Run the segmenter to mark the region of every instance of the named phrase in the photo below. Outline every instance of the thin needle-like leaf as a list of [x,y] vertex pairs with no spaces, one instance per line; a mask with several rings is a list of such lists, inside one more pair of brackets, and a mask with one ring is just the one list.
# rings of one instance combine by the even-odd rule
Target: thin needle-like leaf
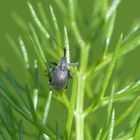
[[[15,123],[13,111],[10,105],[8,105],[7,108],[7,120],[10,120],[9,121],[9,128],[11,125],[11,130],[12,128],[11,132],[13,133],[13,137],[17,138],[15,137],[18,137],[14,134],[15,130]],[[10,119],[8,119],[8,118],[9,118]]]
[[[96,24],[97,26],[97,23],[100,24],[97,22],[100,18],[100,21],[102,17],[104,17],[108,8],[109,3],[108,0],[100,1],[102,0],[95,0],[94,3],[92,14],[92,18],[93,18],[97,21],[95,22],[91,22],[92,24]],[[100,12],[100,16],[98,16],[99,14]]]
[[99,132],[98,132],[96,137],[95,140],[100,140],[102,132],[102,129],[100,129]]
[[15,42],[10,35],[6,35],[6,38],[10,44],[10,45],[14,51],[21,62],[23,65],[23,61],[20,50],[18,46]]
[[23,140],[23,126],[22,121],[20,121],[19,126],[19,140]]
[[58,121],[56,121],[56,140],[60,140],[60,130],[58,129],[60,129]]
[[116,63],[117,59],[119,55],[119,50],[122,39],[122,33],[119,39],[118,43],[114,52],[113,55],[110,65],[109,65],[103,80],[103,84],[102,87],[101,92],[96,101],[96,104],[94,103],[88,107],[86,111],[84,112],[87,114],[91,112],[91,111],[95,109],[92,108],[96,108],[99,104],[98,104],[102,99],[103,98],[105,93],[111,77],[112,73]]
[[0,128],[0,133],[3,139],[4,140],[8,140],[8,137],[7,139],[6,135],[1,127]]
[[21,48],[22,54],[25,62],[25,66],[28,70],[30,66],[29,61],[28,54],[25,46],[23,41],[21,37],[19,37],[19,43]]
[[16,105],[15,102],[13,102],[0,88],[0,95],[4,98],[7,103],[8,103],[20,114],[27,120],[39,129],[44,133],[45,133],[53,138],[55,138],[55,134],[47,127],[47,128],[43,126],[42,127],[42,123],[41,125],[38,121],[33,121],[30,116],[30,114],[29,114],[22,109],[23,108],[18,106],[20,105]]
[[48,30],[47,32],[46,30],[39,19],[33,7],[29,1],[27,3],[33,18],[36,24],[41,31],[45,36],[48,40],[50,37],[49,32],[48,34]]
[[2,104],[3,105],[1,105],[3,109],[3,114],[0,114],[0,118],[6,130],[9,134],[11,137],[11,138],[15,138],[13,139],[17,140],[17,135],[15,133],[15,124],[13,118],[13,114],[10,106],[6,105],[3,101]]
[[107,107],[107,111],[106,115],[105,124],[101,137],[102,140],[104,140],[106,138],[107,134],[108,128],[110,121],[112,111],[113,101],[114,90],[114,86],[113,84],[112,90],[110,95],[109,102]]
[[115,110],[113,109],[111,117],[110,126],[109,124],[109,129],[107,130],[109,130],[107,138],[107,140],[112,140],[113,136],[114,129],[115,117]]
[[48,30],[49,28],[50,30],[49,20],[48,22],[47,16],[43,7],[42,3],[40,2],[38,2],[38,6],[37,4],[39,11],[41,19],[42,17],[42,22]]
[[38,117],[37,116],[34,106],[32,97],[30,93],[29,85],[27,83],[25,86],[26,92],[28,99],[28,100],[31,110],[32,115],[34,120],[36,121]]
[[48,98],[46,102],[45,108],[42,121],[43,125],[46,126],[47,119],[48,117],[48,113],[50,108],[52,97],[52,91],[50,91],[49,94]]
[[140,25],[139,24],[135,26],[132,30],[123,40],[121,45],[123,46],[130,43],[128,42],[132,40],[139,35],[140,31]]
[[0,114],[0,119],[4,126],[6,130],[11,137],[12,138],[16,140],[17,140],[17,135],[15,133],[15,127],[14,123],[13,116],[10,106],[9,107],[3,102],[2,106],[4,111],[3,114]]
[[116,120],[115,122],[115,126],[119,125],[129,114],[133,111],[136,105],[140,100],[140,97],[136,97],[138,98],[129,106],[127,110],[120,115]]
[[69,4],[70,16],[71,26],[74,34],[78,42],[80,42],[82,47],[84,46],[84,42],[82,38],[78,28],[77,25],[75,18],[75,6],[76,8],[75,1],[73,0],[69,0]]
[[6,69],[6,74],[9,81],[15,90],[18,96],[24,104],[27,109],[30,110],[28,104],[27,104],[25,99],[23,97],[22,91],[18,84],[16,80],[12,74],[12,72],[8,69]]
[[108,22],[107,21],[106,25],[105,29],[106,27],[105,31],[106,29],[105,34],[105,45],[103,54],[103,58],[106,57],[107,53],[110,43],[113,32],[114,27],[115,23],[116,13],[115,11],[112,16]]
[[115,100],[125,97],[129,97],[127,96],[132,95],[136,93],[138,93],[136,92],[140,90],[140,80],[136,80],[138,81],[135,81],[131,83],[123,89],[119,91],[115,94],[114,93],[114,98]]
[[138,140],[140,136],[140,115],[136,123],[134,130],[132,134],[132,137],[136,140]]
[[[113,103],[117,101],[120,101],[126,99],[126,100],[130,99],[127,97],[130,97],[136,94],[137,94],[138,91],[140,91],[140,80],[136,81],[131,83],[123,89],[118,91],[115,93],[114,94],[113,99]],[[90,107],[85,110],[85,114],[88,114],[98,109],[99,107],[107,105],[109,102],[110,97],[106,96],[108,97],[103,98],[100,105],[99,103],[98,106],[94,107]]]
[[[131,32],[122,40],[119,52],[118,60],[119,59],[123,56],[135,49],[140,45],[140,36],[139,34],[140,30],[139,26],[136,26],[132,32]],[[113,54],[112,53],[108,54],[104,60],[99,63],[96,67],[93,65],[92,64],[87,73],[89,75],[91,75],[93,72],[94,74],[94,76],[100,72],[100,70],[102,70],[109,62],[110,64],[111,59]]]
[[33,102],[35,111],[36,111],[38,103],[38,64],[36,59],[34,62],[34,78],[35,80],[33,94]]
[[38,89],[34,89],[33,94],[33,102],[35,111],[36,111],[38,103]]
[[102,98],[104,95],[106,91],[107,87],[109,83],[109,81],[111,77],[111,75],[113,71],[115,65],[118,57],[120,45],[122,40],[122,35],[121,35],[115,50],[113,54],[113,55],[110,65],[109,65],[104,78],[103,82],[102,91],[101,89],[101,94],[99,96],[99,100],[102,99]]
[[70,106],[69,104],[70,107],[68,113],[67,123],[66,128],[66,134],[65,138],[68,139],[70,139],[70,137],[72,126],[73,119],[74,115],[74,111],[76,102],[77,88],[77,73],[75,69],[74,73],[73,86],[72,84],[73,89],[72,87],[72,92],[70,102]]
[[36,33],[35,30],[31,24],[30,23],[30,27],[33,37],[30,36],[30,38],[32,42],[37,55],[39,60],[40,60],[41,63],[43,68],[46,69],[46,66],[48,70],[49,68],[45,55],[43,51],[40,43]]
[[122,0],[113,0],[110,6],[109,7],[105,18],[107,19],[105,20],[108,20],[114,12],[114,10],[115,12],[117,8],[121,1]]
[[61,10],[64,15],[66,12],[66,8],[63,2],[62,1],[62,0],[57,1],[59,0],[55,0],[55,2],[60,10]]
[[54,11],[51,5],[50,6],[50,11],[52,18],[55,30],[55,31],[57,38],[57,42],[58,46],[56,47],[60,47],[61,43],[61,37],[59,28],[58,23],[56,17],[54,13]]
[[6,84],[0,76],[0,89],[3,93],[4,91],[6,95],[4,96],[8,96],[13,102],[14,100],[14,104],[15,102],[18,106],[19,104],[14,96],[12,96],[12,95],[8,88]]
[[28,32],[29,30],[27,23],[23,20],[21,16],[20,16],[16,13],[15,12],[11,14],[12,17],[19,27],[24,31]]
[[113,100],[114,90],[114,86],[113,84],[112,90],[110,96],[109,102],[107,110],[107,117],[106,124],[108,125],[111,113],[113,104]]
[[5,118],[0,114],[0,120],[4,126],[6,130],[10,137],[11,136],[12,138],[12,134],[11,131],[6,122]]
[[64,45],[66,49],[66,54],[67,62],[69,65],[70,61],[70,57],[69,44],[68,36],[66,27],[64,27],[64,31],[65,41]]

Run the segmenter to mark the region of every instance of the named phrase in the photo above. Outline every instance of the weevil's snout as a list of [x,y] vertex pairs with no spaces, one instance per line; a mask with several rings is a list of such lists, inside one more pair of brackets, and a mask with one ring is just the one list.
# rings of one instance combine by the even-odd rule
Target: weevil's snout
[[66,66],[68,65],[67,62],[66,58],[64,57],[60,60],[59,65],[63,66],[67,65]]

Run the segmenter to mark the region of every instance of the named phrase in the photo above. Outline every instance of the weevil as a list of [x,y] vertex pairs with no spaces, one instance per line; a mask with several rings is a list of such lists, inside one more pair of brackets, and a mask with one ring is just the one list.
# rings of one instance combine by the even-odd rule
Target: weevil
[[51,63],[55,65],[55,67],[49,70],[50,74],[49,85],[50,85],[56,90],[62,90],[67,88],[69,78],[72,78],[73,76],[70,70],[69,69],[69,65],[73,65],[77,64],[75,63],[68,64],[66,57],[66,50],[64,47],[64,55],[60,60],[58,63],[54,62]]

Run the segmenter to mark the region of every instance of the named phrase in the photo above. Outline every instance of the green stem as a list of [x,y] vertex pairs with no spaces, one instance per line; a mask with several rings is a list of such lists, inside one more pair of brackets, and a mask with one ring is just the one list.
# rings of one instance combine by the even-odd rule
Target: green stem
[[76,113],[75,117],[76,121],[76,140],[84,140],[84,118],[83,111],[84,95],[84,91],[85,81],[83,77],[84,76],[81,76],[80,72],[78,75],[78,89],[77,96],[76,109]]
[[84,140],[84,119],[83,115],[79,114],[76,114],[76,140]]
[[81,59],[80,63],[81,61],[80,69],[78,73],[78,84],[77,99],[76,104],[75,117],[76,133],[76,140],[84,140],[84,117],[85,119],[84,114],[84,93],[85,87],[86,73],[85,73],[87,65],[88,59],[88,57],[89,47],[81,46]]

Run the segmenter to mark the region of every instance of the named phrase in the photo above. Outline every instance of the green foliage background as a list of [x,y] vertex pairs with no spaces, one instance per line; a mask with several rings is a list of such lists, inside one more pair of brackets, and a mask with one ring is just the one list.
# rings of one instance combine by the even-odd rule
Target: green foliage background
[[[32,20],[26,1],[22,0],[14,0],[10,1],[6,0],[0,0],[0,54],[0,58],[4,58],[7,62],[8,66],[14,74],[17,80],[23,83],[25,79],[24,74],[25,74],[23,69],[20,65],[20,62],[12,49],[7,41],[5,37],[6,34],[10,34],[15,40],[17,40],[17,36],[21,35],[25,35],[24,33],[17,25],[11,17],[11,13],[14,12],[18,13],[24,19],[28,21]],[[121,4],[120,4],[118,9],[114,32],[111,44],[110,51],[114,50],[114,46],[116,44],[121,32],[125,36],[131,28],[135,26],[135,24],[139,22],[140,16],[140,11],[139,7],[140,3],[139,0],[122,0]],[[118,74],[119,79],[119,87],[120,89],[124,87],[136,79],[140,78],[140,68],[139,63],[140,57],[139,52],[140,54],[140,47],[139,47],[124,57],[122,61],[123,65],[122,64],[121,69]],[[65,108],[63,108],[61,104],[57,104],[53,100],[49,114],[49,118],[48,123],[52,129],[55,129],[57,120],[60,128],[61,135],[65,129],[65,126],[67,114]],[[95,112],[86,119],[94,123],[89,127],[89,131],[95,136],[104,123],[104,119],[103,117],[105,113],[106,109],[104,108]],[[90,20],[91,16],[90,11],[93,5],[93,0],[80,0],[80,6],[83,12],[83,16]],[[70,41],[72,46],[70,46],[71,56],[71,60],[79,61],[77,53],[79,51],[75,48],[80,44],[76,41]],[[118,116],[124,112],[131,103],[131,101],[129,102],[121,103],[121,102],[114,105],[116,110],[116,116]],[[53,4],[53,1],[49,0],[44,0],[40,2],[43,3],[44,8],[49,7],[48,3],[52,3],[55,13],[60,25],[61,25],[61,19],[64,17],[61,17],[60,13],[56,13],[57,9]],[[128,116],[115,130],[115,135],[121,132],[121,130],[125,128],[130,120]],[[29,52],[29,56],[31,60],[31,64],[33,65],[33,61],[35,57],[33,51],[31,47],[27,49]],[[41,78],[44,83],[48,87],[47,80],[44,75],[44,70],[40,68]],[[94,62],[94,58],[98,57],[98,54],[96,54],[97,49],[96,48],[94,53],[93,51],[92,59],[89,63],[91,65],[93,60]],[[32,126],[30,126],[25,120],[26,127],[28,127],[34,131],[37,130]],[[36,8],[37,1],[33,0],[32,3]],[[61,55],[59,55],[56,58],[57,61]],[[62,22],[61,30],[63,30],[63,24]],[[45,97],[43,101],[44,106],[45,104]],[[67,0],[63,1],[67,4]],[[46,13],[50,11],[46,9]],[[84,28],[81,32],[85,32]],[[50,16],[46,17],[50,19]],[[82,29],[82,25],[78,25],[81,27]],[[53,58],[49,58],[50,61]],[[135,114],[132,114],[131,118]],[[69,37],[71,34],[69,32]],[[71,85],[73,83],[70,83],[70,87]],[[88,101],[86,104],[88,105]],[[88,26],[88,23],[84,23],[87,24]],[[101,46],[96,46],[99,47]],[[86,22],[86,18],[85,21]]]

